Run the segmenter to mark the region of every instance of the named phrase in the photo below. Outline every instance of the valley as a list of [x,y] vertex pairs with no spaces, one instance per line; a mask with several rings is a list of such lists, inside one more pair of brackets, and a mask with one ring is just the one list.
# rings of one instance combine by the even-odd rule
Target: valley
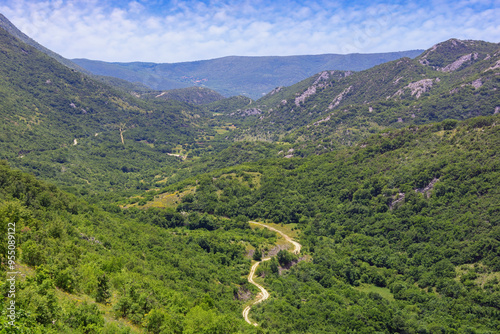
[[[281,59],[253,57],[216,59],[198,64],[200,72],[193,73],[192,63],[153,65],[146,72],[144,63],[116,64],[66,60],[26,37],[1,15],[0,32],[0,235],[7,236],[9,224],[15,224],[16,256],[16,329],[10,328],[6,316],[8,304],[9,240],[2,237],[0,244],[1,333],[41,333],[497,333],[500,329],[500,44],[481,41],[450,39],[423,51],[373,57],[360,54],[352,59],[339,57],[341,64],[358,61],[356,68],[319,68],[318,61],[334,66],[328,55]],[[245,67],[256,76],[229,79],[228,59],[238,68]],[[276,62],[293,60],[297,76],[283,77]],[[183,87],[176,79],[197,80],[210,77],[205,86]],[[283,81],[256,83],[264,73]],[[90,75],[91,67],[118,78]],[[176,73],[168,83],[159,73]]]

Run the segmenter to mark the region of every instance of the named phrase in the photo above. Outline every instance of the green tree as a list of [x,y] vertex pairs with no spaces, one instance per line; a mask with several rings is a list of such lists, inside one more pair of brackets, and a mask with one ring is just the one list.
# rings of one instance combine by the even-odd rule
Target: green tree
[[96,302],[106,304],[111,296],[109,283],[109,279],[107,277],[105,273],[101,274],[103,275],[98,276],[97,281],[98,279],[97,287]]

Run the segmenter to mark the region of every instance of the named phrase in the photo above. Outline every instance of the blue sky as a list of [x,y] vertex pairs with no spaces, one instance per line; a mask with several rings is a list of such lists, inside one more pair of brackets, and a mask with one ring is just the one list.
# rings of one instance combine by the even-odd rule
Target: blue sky
[[209,59],[232,55],[248,56],[289,55],[335,53],[369,53],[428,48],[437,43],[451,38],[483,40],[500,43],[500,0],[442,1],[323,1],[319,0],[303,1],[229,1],[225,0],[205,1],[166,1],[144,0],[131,1],[79,0],[1,0],[0,11],[20,29],[38,42],[67,58],[86,58],[99,60],[127,62],[131,61],[176,62]]

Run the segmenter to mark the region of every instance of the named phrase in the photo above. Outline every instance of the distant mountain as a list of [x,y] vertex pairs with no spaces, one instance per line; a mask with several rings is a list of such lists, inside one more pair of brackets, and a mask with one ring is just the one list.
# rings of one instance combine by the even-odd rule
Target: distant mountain
[[132,82],[140,82],[156,90],[166,90],[194,86],[203,86],[217,91],[226,96],[243,95],[258,99],[276,87],[291,85],[323,70],[346,70],[357,71],[364,70],[379,64],[405,57],[413,58],[421,54],[423,50],[413,50],[409,51],[371,54],[352,54],[344,55],[334,54],[275,57],[245,57],[233,56],[201,61],[162,64],[141,62],[125,63],[113,63],[83,59],[73,59],[73,62],[95,74],[116,77]]
[[147,91],[140,93],[136,91],[135,95],[143,99],[154,100],[174,100],[178,101],[197,105],[201,105],[208,104],[225,99],[225,97],[213,90],[207,88],[201,87],[189,87],[187,88],[174,89],[165,91]]
[[224,114],[229,119],[244,119],[245,126],[233,134],[234,139],[287,140],[303,147],[307,146],[317,153],[330,149],[340,144],[351,145],[373,133],[385,128],[395,128],[451,119],[463,119],[500,112],[500,44],[480,41],[464,41],[452,39],[434,46],[415,59],[405,58],[379,65],[367,70],[355,73],[348,71],[324,71],[290,87],[279,87],[243,109],[230,111]]

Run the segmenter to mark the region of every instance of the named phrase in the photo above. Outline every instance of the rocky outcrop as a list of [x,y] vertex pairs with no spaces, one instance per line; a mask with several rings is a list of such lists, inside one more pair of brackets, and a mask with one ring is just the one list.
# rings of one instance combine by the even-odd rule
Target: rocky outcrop
[[432,88],[434,82],[438,82],[441,80],[438,78],[435,79],[423,79],[416,82],[409,83],[407,86],[399,90],[395,93],[393,97],[397,96],[401,96],[404,92],[405,89],[410,89],[412,97],[413,96],[415,95],[417,99],[424,93],[428,91]]
[[415,189],[415,193],[416,192],[424,194],[425,197],[428,198],[430,197],[431,191],[434,187],[434,186],[439,180],[438,178],[434,178],[427,186],[423,188],[419,188]]
[[295,98],[295,105],[298,106],[302,103],[309,97],[315,94],[316,94],[317,88],[320,88],[325,86],[325,84],[321,82],[329,79],[330,75],[334,73],[336,71],[322,71],[316,80],[314,81],[312,86],[308,87],[308,89],[301,94]]
[[332,109],[338,106],[342,100],[350,91],[352,87],[352,85],[345,89],[345,90],[335,97],[335,98],[330,104],[328,108],[331,109]]
[[257,108],[251,108],[243,110],[238,110],[229,114],[231,116],[237,115],[242,116],[247,116],[258,115],[262,114],[262,110]]
[[452,63],[442,68],[438,68],[437,70],[439,71],[446,72],[450,72],[455,71],[461,67],[464,63],[469,62],[473,59],[475,59],[474,60],[478,58],[478,53],[473,53],[465,55],[464,55]]

